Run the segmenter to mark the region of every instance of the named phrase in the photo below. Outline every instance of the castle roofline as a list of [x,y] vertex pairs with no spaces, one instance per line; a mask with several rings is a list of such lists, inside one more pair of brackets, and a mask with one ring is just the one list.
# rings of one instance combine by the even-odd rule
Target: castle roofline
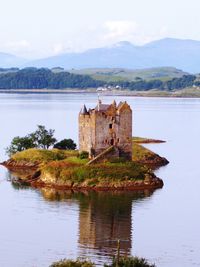
[[105,111],[111,106],[108,104],[98,104],[95,108],[96,111]]
[[128,105],[126,101],[122,102],[121,101],[118,105],[117,110],[119,111],[123,109],[124,108],[131,110],[130,106]]
[[82,115],[88,115],[88,112],[86,106],[84,105],[81,110],[80,113]]

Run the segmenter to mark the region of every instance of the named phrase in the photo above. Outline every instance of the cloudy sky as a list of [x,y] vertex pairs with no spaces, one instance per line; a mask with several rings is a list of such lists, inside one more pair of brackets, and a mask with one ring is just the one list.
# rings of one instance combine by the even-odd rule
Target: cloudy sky
[[110,45],[117,42],[126,40],[136,44],[141,45],[150,41],[167,37],[200,40],[200,0],[97,0],[0,0],[0,51],[11,53],[21,56],[30,58],[43,57],[71,51],[82,51],[89,48]]

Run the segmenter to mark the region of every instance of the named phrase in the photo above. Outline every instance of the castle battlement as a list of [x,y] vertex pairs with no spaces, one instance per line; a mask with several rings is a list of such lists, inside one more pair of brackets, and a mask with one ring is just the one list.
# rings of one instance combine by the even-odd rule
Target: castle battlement
[[85,105],[84,105],[79,114],[79,147],[80,151],[85,151],[89,152],[90,157],[96,156],[102,152],[106,149],[111,146],[115,146],[119,151],[119,156],[124,157],[128,160],[132,160],[132,110],[125,100],[125,102],[121,102],[117,105],[115,101],[111,104],[103,104],[99,99],[97,106],[93,109],[87,109]]

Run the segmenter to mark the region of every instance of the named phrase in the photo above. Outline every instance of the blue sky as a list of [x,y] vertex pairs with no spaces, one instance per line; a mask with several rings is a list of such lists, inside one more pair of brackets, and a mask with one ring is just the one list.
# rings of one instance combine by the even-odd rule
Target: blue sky
[[110,45],[117,42],[125,40],[141,45],[150,41],[167,37],[200,40],[200,15],[199,17],[200,4],[200,0],[123,0],[15,0],[0,0],[0,51],[11,53],[21,56],[32,58],[48,56],[71,51],[81,51],[89,48]]

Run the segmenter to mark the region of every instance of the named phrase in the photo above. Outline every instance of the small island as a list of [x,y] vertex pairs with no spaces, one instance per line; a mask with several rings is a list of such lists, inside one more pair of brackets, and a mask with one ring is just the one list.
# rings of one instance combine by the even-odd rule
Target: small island
[[140,190],[162,188],[163,182],[160,178],[156,177],[153,170],[161,166],[168,164],[168,161],[141,145],[141,143],[160,143],[164,141],[146,138],[132,137],[132,111],[129,105],[125,102],[120,102],[117,107],[115,101],[109,105],[102,104],[100,100],[96,108],[88,110],[84,105],[79,115],[79,144],[80,150],[65,150],[56,148],[50,149],[32,148],[21,151],[11,155],[10,159],[2,163],[11,173],[12,177],[12,182],[22,185],[28,185],[34,187],[47,187],[62,190],[124,190]]

